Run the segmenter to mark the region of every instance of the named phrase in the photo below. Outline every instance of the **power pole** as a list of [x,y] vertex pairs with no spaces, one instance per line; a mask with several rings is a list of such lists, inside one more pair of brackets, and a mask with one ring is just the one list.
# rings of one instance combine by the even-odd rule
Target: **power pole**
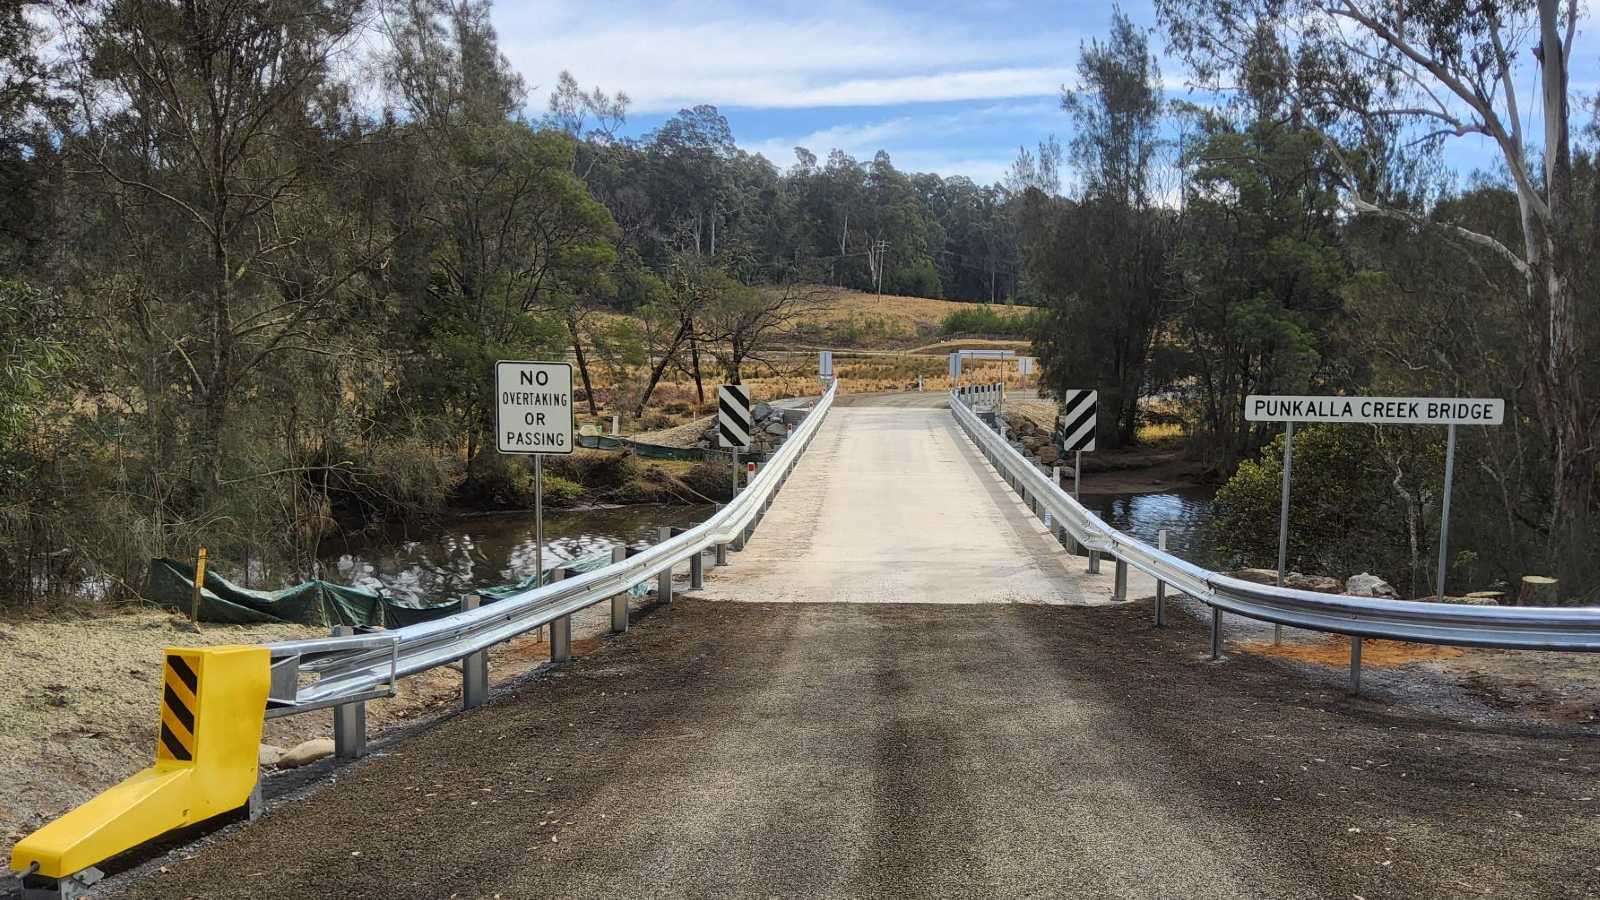
[[882,281],[884,257],[888,244],[887,240],[880,240],[876,242],[874,249],[877,290],[877,296],[881,301],[882,293]]

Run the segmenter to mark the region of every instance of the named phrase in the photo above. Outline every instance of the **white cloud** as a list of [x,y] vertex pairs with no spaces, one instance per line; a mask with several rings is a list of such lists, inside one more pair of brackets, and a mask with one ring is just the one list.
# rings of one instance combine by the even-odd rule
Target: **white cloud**
[[[741,142],[743,149],[763,155],[783,169],[794,162],[794,147],[805,147],[823,159],[832,149],[840,149],[864,162],[880,150],[887,150],[898,169],[911,172],[934,172],[944,176],[965,175],[982,185],[1001,180],[1021,144],[1029,144],[1065,123],[1054,100],[1000,103],[948,113],[903,115],[877,121],[838,125],[796,135]],[[1017,136],[1017,146],[1003,144],[999,150],[989,151],[994,133]]]
[[581,83],[629,93],[636,113],[669,112],[694,103],[773,108],[869,105],[1049,95],[1068,79],[1078,43],[1076,32],[1040,27],[1024,37],[976,33],[970,24],[874,9],[805,10],[795,13],[668,4],[598,12],[595,5],[576,6],[564,1],[532,7],[502,3],[494,9],[502,50],[538,93],[529,99],[537,105],[561,68],[569,69]]

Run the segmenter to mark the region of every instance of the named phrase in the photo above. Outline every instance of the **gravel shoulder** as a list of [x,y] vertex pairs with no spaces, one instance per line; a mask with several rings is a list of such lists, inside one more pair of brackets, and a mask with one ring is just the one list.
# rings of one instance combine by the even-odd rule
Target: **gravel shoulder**
[[118,879],[122,897],[746,896],[1003,897],[1036,896],[1183,897],[1596,896],[1600,891],[1600,803],[1595,797],[1600,751],[1593,728],[1487,728],[1418,706],[1347,696],[1333,683],[1252,654],[1209,663],[1203,628],[1183,615],[1154,630],[1146,603],[1109,606],[717,603],[688,598],[647,618],[630,634],[410,740],[346,767],[312,796],[222,834],[141,879]]

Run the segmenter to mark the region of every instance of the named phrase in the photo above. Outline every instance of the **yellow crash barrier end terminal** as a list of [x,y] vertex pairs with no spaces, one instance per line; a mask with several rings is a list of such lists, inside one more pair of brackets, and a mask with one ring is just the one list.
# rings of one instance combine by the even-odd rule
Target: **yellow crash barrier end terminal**
[[134,775],[20,841],[12,848],[12,870],[61,880],[164,833],[240,807],[249,801],[258,778],[258,756],[270,675],[270,657],[266,647],[240,645],[208,648],[168,648],[165,652],[160,718],[154,765]]

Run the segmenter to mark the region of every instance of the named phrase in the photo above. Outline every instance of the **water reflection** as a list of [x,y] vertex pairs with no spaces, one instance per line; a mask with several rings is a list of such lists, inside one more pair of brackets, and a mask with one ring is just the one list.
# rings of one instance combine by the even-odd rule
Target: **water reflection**
[[[330,581],[383,590],[392,597],[412,599],[442,599],[486,587],[516,583],[535,572],[536,524],[531,512],[473,517],[457,521],[426,537],[363,539],[324,549],[322,577]],[[677,506],[645,505],[547,514],[545,525],[545,567],[609,550],[616,545],[645,546],[656,542],[660,526],[689,527],[707,519],[714,509],[709,505]]]
[[1085,506],[1113,527],[1152,545],[1156,544],[1158,530],[1168,529],[1168,549],[1190,562],[1211,568],[1219,564],[1206,531],[1215,492],[1215,488],[1199,487],[1156,493],[1083,495],[1081,499]]

